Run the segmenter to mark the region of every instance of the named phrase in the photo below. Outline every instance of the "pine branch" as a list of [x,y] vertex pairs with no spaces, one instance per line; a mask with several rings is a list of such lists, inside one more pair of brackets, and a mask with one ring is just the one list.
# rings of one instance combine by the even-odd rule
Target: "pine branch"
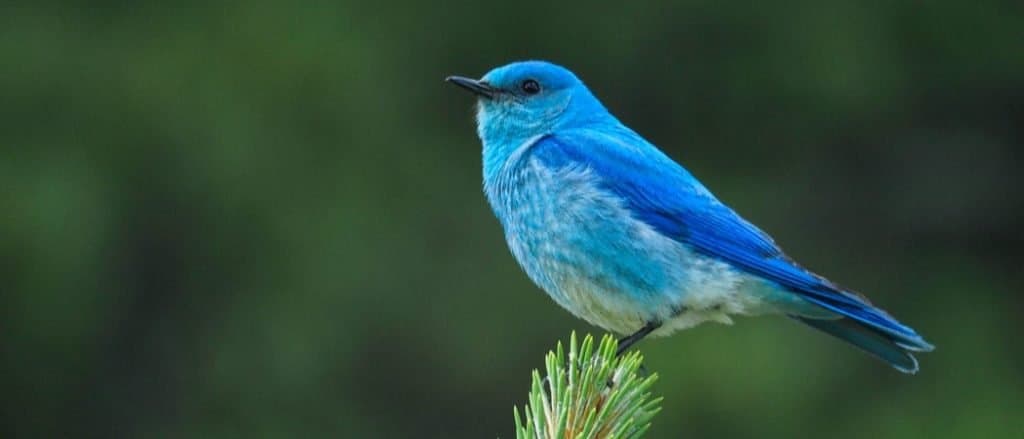
[[638,351],[627,352],[618,358],[615,354],[617,345],[616,338],[606,334],[595,349],[593,336],[587,334],[579,345],[575,332],[570,336],[568,358],[560,341],[555,350],[546,355],[546,375],[543,379],[538,371],[534,370],[528,403],[523,411],[525,419],[521,417],[518,408],[514,409],[517,439],[610,438],[639,438],[646,432],[654,415],[659,411],[662,398],[652,398],[649,390],[657,379],[657,374],[643,376],[639,372],[643,358]]

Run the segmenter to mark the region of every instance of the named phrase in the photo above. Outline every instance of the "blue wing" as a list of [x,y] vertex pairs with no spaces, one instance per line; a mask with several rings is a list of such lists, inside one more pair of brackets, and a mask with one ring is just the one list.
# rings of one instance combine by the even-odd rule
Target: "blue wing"
[[638,135],[622,126],[604,131],[580,129],[560,132],[542,138],[533,147],[532,154],[551,166],[585,166],[600,175],[603,188],[620,196],[637,219],[644,221],[666,236],[689,246],[696,251],[726,262],[739,269],[773,282],[819,306],[855,320],[892,336],[900,346],[925,350],[930,347],[910,328],[903,325],[859,296],[845,291],[823,278],[799,266],[786,256],[770,237],[720,202],[688,172]]

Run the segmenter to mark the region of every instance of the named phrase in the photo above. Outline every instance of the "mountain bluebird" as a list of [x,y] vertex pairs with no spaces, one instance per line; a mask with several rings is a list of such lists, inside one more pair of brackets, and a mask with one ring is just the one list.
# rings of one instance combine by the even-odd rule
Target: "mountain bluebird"
[[919,369],[912,353],[934,349],[921,336],[861,296],[803,268],[783,253],[772,238],[723,204],[690,173],[612,115],[571,71],[548,62],[526,61],[495,68],[478,80],[453,75],[446,80],[477,95],[477,131],[483,145],[483,175],[485,196],[503,228],[509,249],[528,276],[558,304],[589,323],[623,335],[618,347],[619,354],[647,335],[665,335],[709,321],[731,323],[730,315],[783,314],[854,345],[909,374]]

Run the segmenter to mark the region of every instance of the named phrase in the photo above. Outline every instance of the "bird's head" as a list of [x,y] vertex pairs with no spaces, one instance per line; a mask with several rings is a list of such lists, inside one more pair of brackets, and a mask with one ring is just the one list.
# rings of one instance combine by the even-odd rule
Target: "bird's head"
[[477,121],[479,134],[485,147],[502,145],[516,146],[533,137],[550,133],[559,128],[581,125],[608,117],[607,111],[571,71],[555,64],[541,61],[526,61],[512,63],[492,70],[478,80],[459,76],[448,77],[447,81],[470,91],[478,97]]

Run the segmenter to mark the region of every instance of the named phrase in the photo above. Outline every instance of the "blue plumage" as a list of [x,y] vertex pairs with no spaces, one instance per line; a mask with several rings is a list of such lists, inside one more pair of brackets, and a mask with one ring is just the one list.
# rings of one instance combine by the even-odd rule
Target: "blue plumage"
[[486,196],[504,228],[512,252],[527,274],[563,307],[594,324],[624,334],[634,334],[619,345],[623,349],[650,332],[659,336],[709,320],[728,322],[731,314],[783,313],[870,352],[902,371],[915,372],[918,364],[909,351],[927,351],[933,349],[921,336],[864,299],[797,265],[767,235],[720,202],[686,170],[612,116],[571,72],[549,63],[533,61],[512,64],[490,71],[481,81],[455,77],[449,80],[479,94],[478,131],[484,146],[484,179]]

